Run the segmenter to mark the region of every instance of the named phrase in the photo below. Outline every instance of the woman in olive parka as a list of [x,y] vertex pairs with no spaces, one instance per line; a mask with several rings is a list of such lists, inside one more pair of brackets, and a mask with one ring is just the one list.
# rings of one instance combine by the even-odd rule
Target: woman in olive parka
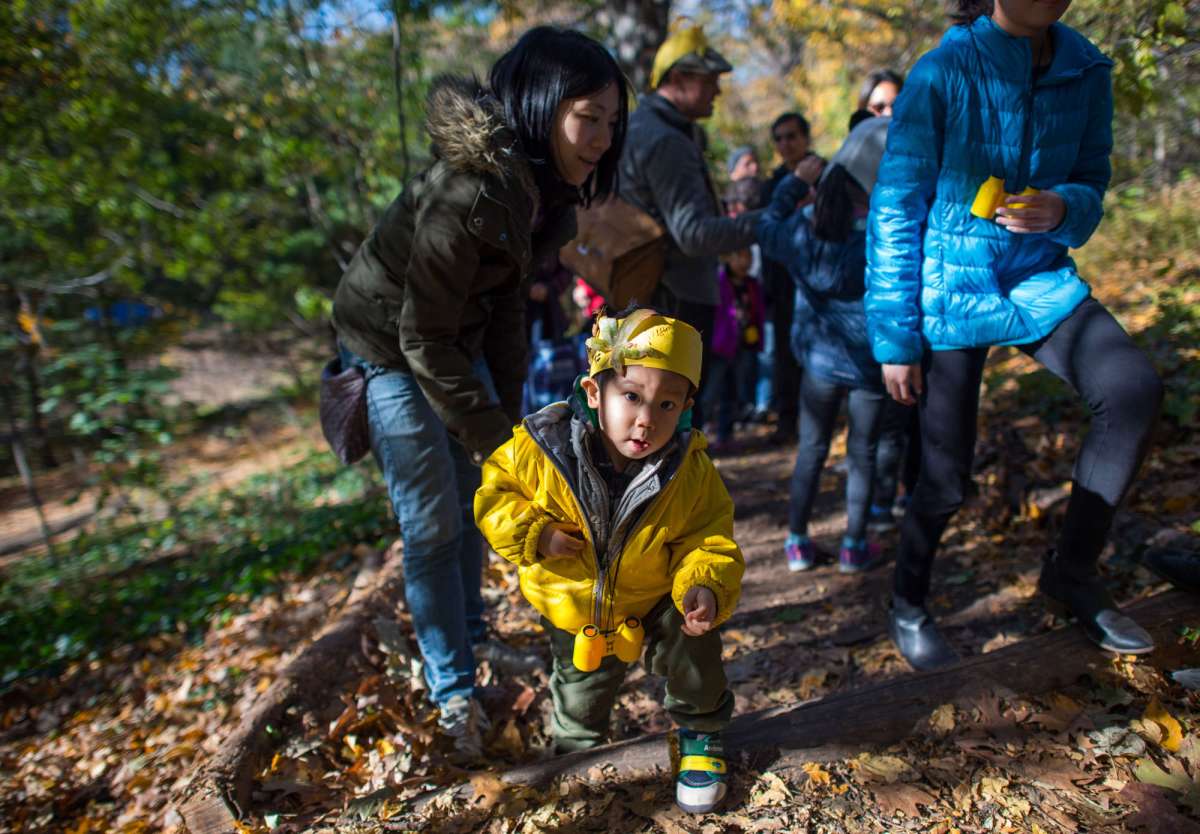
[[615,61],[601,45],[577,32],[539,26],[526,33],[492,68],[487,88],[472,79],[444,77],[435,82],[427,101],[427,131],[433,143],[434,163],[408,183],[358,251],[338,285],[332,314],[343,362],[360,366],[365,374],[372,450],[385,478],[404,542],[405,594],[441,726],[463,756],[478,755],[487,720],[474,697],[475,656],[471,647],[486,640],[480,591],[483,549],[471,510],[483,460],[509,437],[517,421],[527,364],[524,318],[526,279],[538,255],[558,249],[575,235],[574,207],[611,194],[628,115],[626,82]]

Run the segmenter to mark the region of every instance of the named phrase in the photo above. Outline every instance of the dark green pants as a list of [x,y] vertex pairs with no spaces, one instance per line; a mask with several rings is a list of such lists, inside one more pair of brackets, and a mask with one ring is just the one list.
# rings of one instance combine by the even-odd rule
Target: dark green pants
[[[733,711],[734,697],[728,687],[721,656],[720,633],[715,629],[700,637],[689,637],[681,631],[683,619],[669,597],[657,604],[644,620],[645,638],[644,662],[651,673],[667,677],[665,707],[678,726],[701,732],[719,732],[728,725]],[[561,753],[593,747],[606,742],[614,704],[628,667],[615,656],[605,657],[597,670],[583,673],[574,666],[572,656],[575,636],[543,620],[551,641],[553,670],[550,682],[554,708],[551,726],[555,750]]]

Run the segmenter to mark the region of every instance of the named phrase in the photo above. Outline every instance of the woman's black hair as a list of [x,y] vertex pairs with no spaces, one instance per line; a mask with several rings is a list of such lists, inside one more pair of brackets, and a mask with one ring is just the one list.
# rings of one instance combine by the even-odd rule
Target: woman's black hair
[[903,87],[904,77],[892,69],[885,69],[874,70],[864,81],[860,88],[857,108],[861,110],[866,108],[872,93],[879,84],[891,82],[897,87],[897,93]]
[[990,16],[994,9],[994,0],[947,0],[947,15],[955,25],[969,25],[981,16]]
[[864,121],[876,117],[872,111],[865,109],[858,109],[850,116],[848,124],[848,132],[852,132],[857,125]]
[[585,205],[598,198],[604,198],[616,191],[618,162],[628,123],[628,82],[614,59],[601,44],[579,32],[551,26],[538,26],[528,31],[492,67],[489,80],[491,91],[501,103],[506,122],[515,133],[521,150],[531,163],[539,190],[544,194],[550,193],[561,180],[553,162],[552,144],[558,106],[565,100],[592,95],[615,83],[618,95],[618,116],[611,144],[588,179],[579,190]]
[[841,164],[833,164],[823,174],[817,186],[813,212],[813,225],[815,236],[820,239],[833,242],[843,242],[849,237],[854,221],[854,202],[852,189],[863,190]]

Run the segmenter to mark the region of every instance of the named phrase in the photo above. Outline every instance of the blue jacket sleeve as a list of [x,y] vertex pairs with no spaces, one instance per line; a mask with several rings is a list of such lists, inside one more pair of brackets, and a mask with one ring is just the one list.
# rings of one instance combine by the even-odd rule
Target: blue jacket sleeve
[[923,236],[941,165],[945,116],[945,84],[936,51],[919,60],[894,105],[894,113],[888,132],[886,148],[872,196],[867,231],[867,265],[865,305],[874,358],[882,364],[918,364],[923,353],[920,300],[922,278]]
[[1088,240],[1099,224],[1103,214],[1102,201],[1112,174],[1110,159],[1113,144],[1112,133],[1113,105],[1110,68],[1096,68],[1090,75],[1087,95],[1089,103],[1087,122],[1082,143],[1067,181],[1050,189],[1062,196],[1066,204],[1066,212],[1063,220],[1057,228],[1047,234],[1055,242],[1074,248],[1080,247]]
[[808,184],[792,174],[788,174],[779,182],[774,191],[770,203],[757,220],[755,231],[763,256],[787,266],[792,272],[806,256],[809,225],[802,213],[796,210],[796,205],[808,194],[809,188]]

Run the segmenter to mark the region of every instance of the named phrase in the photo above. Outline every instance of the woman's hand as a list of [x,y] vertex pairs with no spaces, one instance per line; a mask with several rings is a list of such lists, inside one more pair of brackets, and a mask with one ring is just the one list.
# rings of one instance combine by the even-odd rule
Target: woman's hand
[[538,552],[544,557],[555,557],[576,555],[582,551],[584,545],[583,540],[579,537],[580,529],[577,525],[560,522],[551,522],[542,529],[538,542]]
[[689,636],[698,637],[709,631],[712,627],[717,613],[717,601],[712,590],[703,586],[694,586],[688,590],[683,599],[684,619],[681,630]]
[[1065,217],[1066,209],[1065,200],[1055,191],[1042,191],[1035,194],[1009,196],[996,212],[996,222],[1010,231],[1019,234],[1039,233],[1051,231],[1059,226]]
[[547,284],[543,282],[535,282],[530,285],[528,293],[531,300],[538,303],[545,302],[548,298],[550,294],[550,290]]
[[815,185],[819,178],[826,163],[824,159],[815,153],[810,153],[803,158],[796,166],[794,170],[795,176],[804,181],[811,187]]
[[923,390],[923,375],[919,364],[903,365],[883,364],[882,373],[885,386],[889,395],[898,402],[905,405],[914,405]]

